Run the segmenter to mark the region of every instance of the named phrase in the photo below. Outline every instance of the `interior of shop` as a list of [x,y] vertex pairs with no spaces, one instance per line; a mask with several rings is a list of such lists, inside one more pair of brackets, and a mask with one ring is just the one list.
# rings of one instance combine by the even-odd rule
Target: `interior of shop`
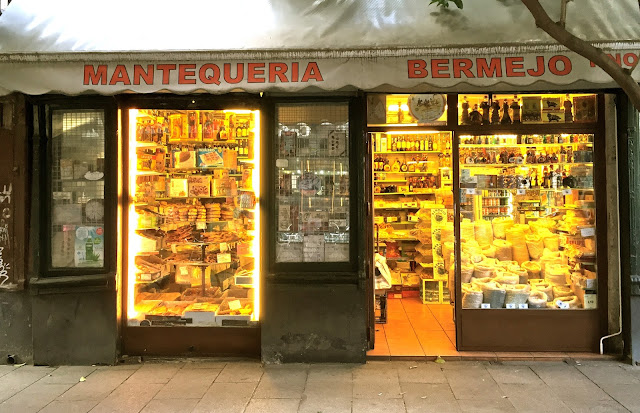
[[129,175],[127,308],[128,325],[132,327],[146,326],[217,327],[255,325],[259,318],[259,249],[257,233],[259,226],[259,174],[253,172],[259,168],[260,112],[247,110],[170,110],[130,109],[129,114]]
[[[458,117],[454,132],[446,132],[447,119],[446,100],[438,95],[381,95],[368,99],[368,120],[373,148],[372,162],[374,219],[373,239],[376,269],[375,287],[376,327],[375,347],[368,355],[398,356],[445,355],[456,350],[454,304],[463,312],[474,309],[554,310],[595,309],[597,305],[594,161],[594,133],[588,124],[596,123],[596,95],[532,95],[474,95],[457,97]],[[457,162],[459,193],[459,225],[454,221],[453,162]],[[456,260],[454,224],[460,227],[460,257]],[[460,303],[455,303],[456,262],[459,267]],[[453,159],[452,150],[455,138],[458,158]]]

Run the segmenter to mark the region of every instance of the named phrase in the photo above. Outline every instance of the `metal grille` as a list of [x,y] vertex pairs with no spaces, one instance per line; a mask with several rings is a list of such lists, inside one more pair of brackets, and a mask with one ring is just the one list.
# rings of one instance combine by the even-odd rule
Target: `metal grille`
[[349,209],[349,149],[348,104],[297,104],[279,106],[277,111],[278,127],[275,142],[277,177],[276,183],[277,205],[277,229],[276,262],[340,262],[349,261],[349,228],[350,224]]
[[50,168],[52,209],[51,214],[51,264],[52,268],[77,267],[104,267],[104,245],[103,238],[104,216],[104,154],[105,150],[104,131],[104,112],[97,110],[55,110],[52,115],[52,137],[51,141],[52,155],[52,163]]

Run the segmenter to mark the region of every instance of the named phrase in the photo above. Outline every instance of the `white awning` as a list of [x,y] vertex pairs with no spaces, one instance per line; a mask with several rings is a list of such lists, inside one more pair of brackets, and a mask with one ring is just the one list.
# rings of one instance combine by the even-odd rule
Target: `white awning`
[[[0,94],[16,91],[32,94],[58,92],[67,94],[171,91],[177,93],[199,92],[222,93],[234,90],[261,91],[339,90],[347,88],[369,90],[469,91],[478,90],[528,90],[544,88],[574,89],[615,86],[608,76],[583,58],[559,46],[535,25],[532,17],[519,0],[467,0],[463,11],[429,6],[429,0],[223,0],[219,1],[113,0],[109,2],[30,0],[14,0],[0,18]],[[606,50],[624,66],[634,64],[640,50],[640,9],[636,0],[575,0],[569,3],[567,26],[570,31]],[[559,15],[559,0],[541,1],[553,18]]]

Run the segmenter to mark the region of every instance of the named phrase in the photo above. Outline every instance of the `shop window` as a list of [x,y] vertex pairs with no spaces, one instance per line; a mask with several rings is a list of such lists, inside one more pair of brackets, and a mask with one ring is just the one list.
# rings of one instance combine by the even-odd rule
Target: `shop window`
[[275,263],[300,262],[347,262],[351,261],[350,250],[351,216],[350,165],[349,107],[347,103],[315,104],[277,105],[277,138],[274,145],[275,161],[275,186],[276,232]]
[[459,125],[507,125],[530,124],[544,124],[553,125],[577,123],[596,123],[596,95],[592,94],[524,94],[520,95],[510,94],[489,94],[487,95],[458,95],[458,119]]
[[369,94],[367,97],[367,122],[368,126],[410,126],[445,125],[447,122],[447,97],[443,94],[413,94],[409,95],[401,94]]
[[259,229],[259,194],[260,112],[247,110],[171,110],[131,109],[129,113],[129,176],[127,294],[128,326],[252,326],[259,318],[259,264],[260,260]]
[[104,110],[53,110],[50,146],[50,168],[45,172],[49,174],[51,214],[50,221],[50,258],[49,265],[50,269],[82,268],[105,269],[105,255],[108,251],[105,247],[105,115]]
[[460,225],[461,255],[462,308],[489,309],[596,309],[597,286],[594,172],[594,135],[589,133],[548,134],[494,135],[459,135],[459,153],[461,221]]

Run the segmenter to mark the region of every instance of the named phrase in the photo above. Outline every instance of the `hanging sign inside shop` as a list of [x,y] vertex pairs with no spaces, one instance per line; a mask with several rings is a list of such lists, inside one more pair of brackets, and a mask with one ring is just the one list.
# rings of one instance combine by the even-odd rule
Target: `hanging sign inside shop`
[[[16,91],[31,94],[41,94],[53,91],[66,94],[97,93],[108,95],[125,92],[152,93],[162,91],[185,93],[200,91],[219,93],[241,90],[249,92],[281,91],[294,92],[310,87],[331,91],[351,86],[365,91],[378,89],[387,84],[389,89],[398,88],[428,91],[462,91],[495,89],[538,90],[542,88],[575,88],[577,83],[586,88],[612,87],[616,85],[607,74],[584,58],[572,52],[554,52],[513,55],[469,55],[357,58],[332,58],[308,60],[218,61],[197,60],[203,55],[194,53],[195,60],[170,61],[171,52],[164,55],[170,60],[160,62],[144,60],[144,52],[138,61],[134,53],[123,61],[116,61],[121,57],[110,59],[110,54],[94,54],[96,61],[67,61],[62,57],[45,62],[20,59],[0,59],[0,95]],[[637,51],[621,50],[609,53],[610,57],[624,68],[632,67],[639,58]],[[420,102],[415,102],[413,109],[424,112],[424,116],[435,116]],[[640,71],[636,70],[632,75],[640,81]],[[434,111],[439,105],[430,105],[429,110]]]

